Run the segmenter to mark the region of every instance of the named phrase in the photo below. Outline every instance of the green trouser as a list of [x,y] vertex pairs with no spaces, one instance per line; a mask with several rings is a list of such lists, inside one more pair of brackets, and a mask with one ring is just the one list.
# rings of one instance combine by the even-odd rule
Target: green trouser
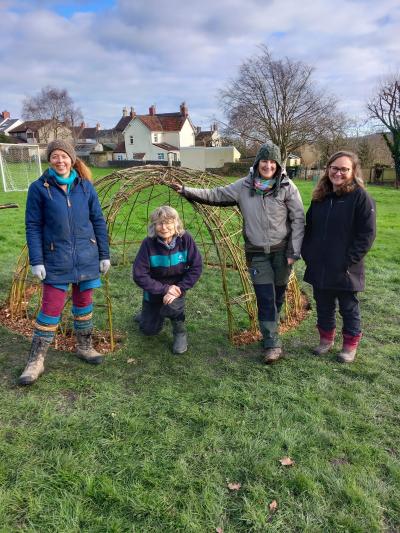
[[247,254],[250,266],[249,269],[257,300],[259,325],[263,338],[263,348],[272,348],[281,346],[278,332],[279,324],[279,316],[284,299],[287,285],[292,267],[287,263],[286,250],[274,251],[276,252]]

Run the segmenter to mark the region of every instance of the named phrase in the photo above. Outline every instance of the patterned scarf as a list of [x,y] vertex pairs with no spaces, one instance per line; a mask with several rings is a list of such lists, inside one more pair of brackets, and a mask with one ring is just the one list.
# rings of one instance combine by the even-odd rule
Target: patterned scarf
[[276,178],[265,180],[261,179],[257,176],[254,180],[254,188],[256,193],[259,194],[263,194],[268,191],[272,189],[275,186],[276,182]]

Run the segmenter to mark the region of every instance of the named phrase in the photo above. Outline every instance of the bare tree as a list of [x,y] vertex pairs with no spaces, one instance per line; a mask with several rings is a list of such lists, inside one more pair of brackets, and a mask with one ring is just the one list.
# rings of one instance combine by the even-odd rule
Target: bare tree
[[283,159],[290,153],[303,145],[316,142],[322,135],[341,129],[344,118],[337,110],[335,98],[318,89],[312,78],[313,68],[299,61],[295,61],[288,58],[274,60],[266,46],[261,45],[259,55],[254,58],[247,59],[241,66],[237,77],[229,82],[220,93],[220,102],[228,118],[230,128],[236,131],[239,136],[244,135],[261,143],[268,139],[280,147]]
[[59,137],[61,133],[66,127],[70,129],[73,137],[74,135],[74,128],[82,122],[83,116],[80,109],[76,107],[72,99],[66,89],[59,89],[49,86],[45,86],[36,96],[28,97],[23,101],[22,115],[25,120],[37,120],[43,123],[42,128],[43,133],[46,143],[51,137],[55,139]]
[[377,95],[368,102],[367,107],[371,118],[378,121],[385,126],[386,130],[381,133],[391,153],[395,167],[395,176],[396,174],[395,184],[398,189],[400,185],[400,80],[399,82],[400,75],[392,76],[383,81],[378,91]]

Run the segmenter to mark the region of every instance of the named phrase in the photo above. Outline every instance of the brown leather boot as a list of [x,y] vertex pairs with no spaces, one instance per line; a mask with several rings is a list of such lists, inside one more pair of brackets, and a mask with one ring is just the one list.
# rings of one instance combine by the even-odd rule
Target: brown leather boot
[[275,363],[278,360],[283,357],[282,348],[278,347],[274,347],[272,348],[268,348],[264,350],[264,363],[269,364]]
[[355,359],[358,345],[363,334],[361,334],[354,336],[344,333],[343,334],[343,346],[341,351],[337,357],[337,361],[343,363],[352,363]]
[[44,373],[44,360],[53,338],[39,337],[41,336],[34,335],[33,337],[27,364],[22,374],[18,379],[18,385],[31,385]]
[[334,343],[334,339],[336,331],[335,329],[328,331],[324,330],[318,326],[317,327],[319,332],[320,338],[319,345],[315,347],[312,351],[313,354],[319,356],[323,355],[329,352],[329,350],[333,347]]
[[91,364],[101,364],[103,361],[103,356],[93,348],[92,341],[92,329],[86,329],[82,330],[75,330],[76,340],[76,356],[81,359]]

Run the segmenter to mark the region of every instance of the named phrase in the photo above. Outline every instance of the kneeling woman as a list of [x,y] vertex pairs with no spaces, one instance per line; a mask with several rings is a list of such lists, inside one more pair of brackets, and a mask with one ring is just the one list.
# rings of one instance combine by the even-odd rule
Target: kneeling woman
[[169,206],[161,206],[152,212],[148,229],[148,237],[144,239],[133,264],[133,278],[137,285],[143,289],[143,295],[142,310],[136,319],[139,323],[141,331],[146,335],[155,335],[161,331],[166,317],[171,319],[173,332],[173,352],[177,354],[187,352],[187,338],[185,324],[185,294],[187,290],[192,288],[200,277],[202,269],[202,261],[201,256],[193,239],[189,233],[185,232],[177,211]]
[[72,308],[77,344],[76,355],[88,363],[97,364],[102,363],[102,357],[92,346],[92,307],[93,289],[100,286],[100,273],[106,273],[110,266],[107,228],[95,189],[91,182],[91,172],[82,161],[77,158],[73,146],[64,140],[55,140],[48,145],[47,150],[49,169],[29,187],[26,209],[26,233],[32,273],[43,282],[43,294],[41,308],[36,320],[31,349],[26,368],[17,382],[22,385],[33,384],[44,371],[44,359],[55,334],[65,304],[68,287],[72,283]]
[[320,343],[313,351],[315,355],[323,355],[333,347],[336,326],[335,313],[337,301],[343,321],[343,346],[337,361],[348,364],[354,361],[358,344],[361,338],[360,310],[357,292],[364,290],[365,283],[364,266],[364,259],[375,238],[375,204],[365,190],[358,158],[353,152],[340,151],[330,157],[324,174],[314,190],[311,204],[306,216],[306,228],[301,252],[307,267],[303,279],[312,285],[317,311],[317,325],[320,336]]

